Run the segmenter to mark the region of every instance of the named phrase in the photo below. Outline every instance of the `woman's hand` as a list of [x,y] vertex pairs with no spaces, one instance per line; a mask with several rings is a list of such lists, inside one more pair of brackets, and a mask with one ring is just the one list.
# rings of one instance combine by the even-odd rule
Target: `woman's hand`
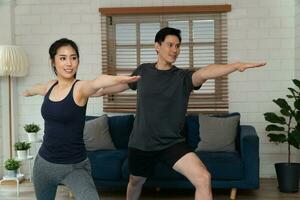
[[23,91],[22,94],[24,97],[34,96],[30,93],[30,90],[26,89],[28,90]]
[[140,78],[140,76],[118,76],[119,82],[123,84],[128,83],[135,82],[139,80]]

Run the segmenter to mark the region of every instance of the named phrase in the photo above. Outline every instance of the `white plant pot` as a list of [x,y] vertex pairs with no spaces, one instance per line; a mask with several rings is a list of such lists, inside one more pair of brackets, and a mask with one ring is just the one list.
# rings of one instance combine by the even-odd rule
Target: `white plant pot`
[[28,155],[28,150],[17,150],[17,157],[20,159],[26,159]]
[[17,170],[6,170],[6,177],[11,178],[17,177]]
[[30,142],[34,142],[38,140],[38,136],[37,133],[27,133],[28,139]]

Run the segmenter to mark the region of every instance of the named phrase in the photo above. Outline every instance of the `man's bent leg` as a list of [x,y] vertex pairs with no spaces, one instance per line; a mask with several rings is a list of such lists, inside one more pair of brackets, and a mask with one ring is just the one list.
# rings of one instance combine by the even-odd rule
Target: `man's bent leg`
[[128,164],[130,176],[129,177],[129,182],[127,188],[127,200],[138,200],[140,196],[142,189],[143,185],[149,176],[152,174],[156,160],[156,155],[159,153],[151,151],[148,152],[133,148],[129,147],[128,152]]
[[194,186],[196,190],[195,193],[195,200],[211,200],[213,199],[212,195],[211,184],[211,178],[210,174],[202,162],[195,153],[191,152],[189,153],[188,153],[182,157],[174,164],[173,169],[185,176]]
[[127,188],[127,192],[126,197],[127,195],[127,200],[138,200],[140,196],[142,189],[143,185],[147,179],[148,178],[138,176],[130,175],[129,180],[129,182]]

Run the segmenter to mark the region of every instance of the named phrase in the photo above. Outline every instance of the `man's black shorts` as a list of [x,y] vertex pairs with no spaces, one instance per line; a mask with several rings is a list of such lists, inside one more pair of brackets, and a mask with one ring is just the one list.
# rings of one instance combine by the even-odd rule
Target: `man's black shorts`
[[194,150],[190,147],[184,142],[181,143],[178,143],[171,146],[166,149],[158,151],[144,151],[134,148],[129,148],[128,150],[128,154],[129,170],[130,174],[137,176],[146,177],[148,177],[152,175],[154,170],[155,165],[159,162],[162,162],[166,164],[172,168],[177,161],[186,154],[193,151]]

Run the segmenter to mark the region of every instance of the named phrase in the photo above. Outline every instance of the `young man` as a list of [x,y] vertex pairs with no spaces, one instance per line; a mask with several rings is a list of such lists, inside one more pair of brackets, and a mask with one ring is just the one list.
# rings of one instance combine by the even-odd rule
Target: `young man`
[[158,162],[164,162],[178,172],[184,175],[195,187],[195,200],[212,200],[211,181],[210,174],[202,162],[188,145],[184,142],[184,138],[180,133],[183,127],[186,112],[190,93],[194,89],[199,89],[202,84],[208,79],[212,79],[229,74],[237,70],[241,72],[249,68],[260,67],[267,63],[251,63],[215,64],[209,65],[194,72],[180,69],[173,65],[179,55],[181,41],[180,30],[168,27],[162,29],[156,34],[155,41],[155,49],[157,53],[157,62],[140,65],[132,74],[141,76],[141,78],[137,83],[122,84],[104,89],[98,92],[98,96],[106,94],[121,92],[130,88],[137,91],[137,108],[135,120],[129,143],[129,166],[130,176],[127,191],[127,200],[134,200],[139,199],[142,187],[146,180],[151,175],[155,165]]

